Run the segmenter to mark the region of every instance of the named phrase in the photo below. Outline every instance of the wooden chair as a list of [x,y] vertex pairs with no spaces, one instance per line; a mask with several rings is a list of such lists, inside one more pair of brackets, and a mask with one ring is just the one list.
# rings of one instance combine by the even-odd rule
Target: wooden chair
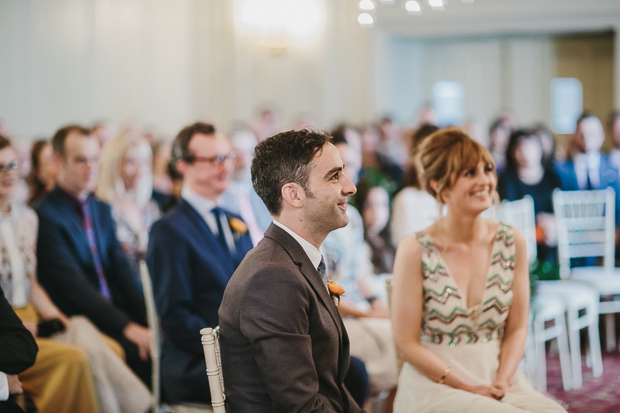
[[206,372],[208,379],[211,397],[211,405],[214,413],[226,413],[225,406],[225,402],[224,385],[221,365],[221,361],[219,339],[219,326],[215,328],[205,328],[200,331],[202,344],[205,356]]
[[160,325],[154,299],[152,283],[146,262],[143,259],[140,263],[140,276],[142,284],[147,313],[147,320],[150,336],[152,371],[151,410],[154,413],[213,413],[210,405],[196,404],[169,405],[161,403],[160,384],[161,371],[160,370],[161,346],[161,336]]
[[[554,191],[553,198],[558,236],[558,250],[561,278],[586,282],[598,291],[600,296],[599,309],[599,314],[605,314],[606,346],[608,351],[616,350],[615,323],[614,313],[620,313],[620,271],[614,267],[615,263],[615,193],[611,187],[604,190],[580,191]],[[571,258],[594,257],[603,259],[603,266],[597,266],[571,267]]]
[[[538,294],[532,300],[530,307],[530,326],[526,348],[525,357],[528,375],[538,390],[545,392],[547,387],[546,376],[546,354],[545,343],[553,339],[557,340],[564,389],[568,390],[573,387],[572,374],[571,353],[568,346],[568,332],[566,316],[569,309],[566,302],[571,302],[569,318],[573,329],[573,336],[577,335],[577,340],[574,344],[575,354],[580,356],[580,348],[578,340],[578,332],[580,328],[589,327],[591,320],[585,316],[584,322],[577,322],[580,310],[587,308],[587,317],[592,311],[591,302],[587,300],[583,303],[579,300],[574,300],[574,295],[578,295],[581,290],[581,286],[575,283],[560,281],[550,281],[547,287],[538,288]],[[522,231],[526,240],[527,256],[530,264],[535,263],[537,259],[536,227],[534,203],[532,196],[526,195],[522,200],[504,201],[500,204],[499,217],[501,221]],[[557,291],[558,286],[563,286],[563,294]],[[581,364],[575,363],[574,368],[581,370]],[[553,321],[553,326],[547,323]]]

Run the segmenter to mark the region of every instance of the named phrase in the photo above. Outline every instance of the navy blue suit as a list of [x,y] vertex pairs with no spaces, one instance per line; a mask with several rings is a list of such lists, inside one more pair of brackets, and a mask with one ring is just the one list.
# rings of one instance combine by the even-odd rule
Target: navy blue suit
[[[218,326],[218,312],[225,289],[231,276],[245,255],[253,247],[249,233],[233,232],[238,257],[233,258],[225,251],[201,215],[186,200],[181,200],[178,206],[154,224],[151,230],[147,255],[147,262],[152,279],[157,310],[161,318],[163,337],[161,360],[161,370],[163,397],[168,403],[189,402],[210,402],[203,351],[200,341],[199,329]],[[226,212],[228,219],[240,217]]]
[[[594,189],[603,189],[610,187],[614,189],[616,196],[615,200],[616,206],[616,227],[620,224],[619,216],[620,208],[620,194],[619,173],[617,169],[612,165],[607,156],[601,155],[599,171],[600,181],[599,187]],[[568,160],[561,162],[557,162],[554,168],[556,173],[560,179],[561,183],[561,190],[570,191],[585,189],[579,187],[577,176],[573,160]]]
[[111,301],[104,298],[100,292],[99,279],[93,257],[82,221],[83,217],[76,200],[64,191],[57,187],[44,198],[36,209],[39,219],[39,231],[37,247],[38,271],[38,279],[53,301],[66,316],[84,315],[100,330],[118,341],[125,350],[128,363],[145,382],[149,384],[150,364],[140,360],[136,346],[124,337],[122,332],[129,322],[145,324],[146,311],[142,292],[117,239],[110,206],[92,196],[87,200],[90,212],[97,248],[107,283],[111,293]]

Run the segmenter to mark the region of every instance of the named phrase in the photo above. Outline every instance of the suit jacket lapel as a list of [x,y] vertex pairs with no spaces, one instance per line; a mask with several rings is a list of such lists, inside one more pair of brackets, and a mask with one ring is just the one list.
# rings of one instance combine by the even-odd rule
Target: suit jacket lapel
[[341,318],[337,309],[331,297],[316,270],[301,245],[285,231],[272,223],[265,233],[265,237],[271,238],[280,244],[287,251],[306,279],[330,314],[338,330],[341,354],[343,350],[343,327]]
[[[183,199],[178,206],[182,210],[189,221],[190,231],[197,231],[200,235],[198,236],[205,241],[205,244],[199,248],[205,249],[205,255],[207,253],[206,248],[210,249],[213,254],[217,256],[222,264],[228,267],[228,272],[233,273],[236,267],[235,263],[232,260],[230,254],[224,251],[219,241],[213,233],[201,215],[188,203]],[[229,281],[226,278],[224,285]]]

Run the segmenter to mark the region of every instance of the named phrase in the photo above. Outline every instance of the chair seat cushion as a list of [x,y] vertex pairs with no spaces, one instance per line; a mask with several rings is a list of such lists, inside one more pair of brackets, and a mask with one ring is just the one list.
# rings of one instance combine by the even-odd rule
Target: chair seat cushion
[[573,280],[587,283],[596,289],[600,295],[613,295],[620,294],[620,271],[615,271],[611,272],[606,271],[604,267],[578,267],[571,270],[571,280]]

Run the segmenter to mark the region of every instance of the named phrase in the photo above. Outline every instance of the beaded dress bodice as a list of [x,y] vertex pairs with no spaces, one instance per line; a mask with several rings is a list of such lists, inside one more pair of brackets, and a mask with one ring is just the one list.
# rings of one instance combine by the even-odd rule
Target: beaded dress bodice
[[422,341],[438,344],[447,344],[453,347],[460,343],[467,344],[501,338],[513,296],[512,287],[515,259],[513,228],[500,223],[493,243],[490,262],[481,304],[468,308],[465,297],[459,292],[459,288],[448,267],[430,237],[424,232],[416,233],[416,238],[423,247],[422,258],[424,305],[423,312]]

